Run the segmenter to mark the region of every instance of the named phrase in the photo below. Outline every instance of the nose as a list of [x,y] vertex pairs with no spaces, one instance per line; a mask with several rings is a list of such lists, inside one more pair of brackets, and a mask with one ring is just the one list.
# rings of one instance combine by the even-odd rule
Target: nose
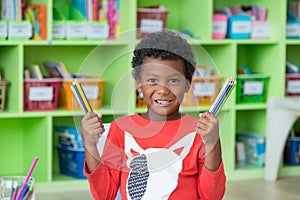
[[156,90],[157,93],[160,94],[166,95],[170,93],[170,89],[164,85],[159,85],[158,83]]

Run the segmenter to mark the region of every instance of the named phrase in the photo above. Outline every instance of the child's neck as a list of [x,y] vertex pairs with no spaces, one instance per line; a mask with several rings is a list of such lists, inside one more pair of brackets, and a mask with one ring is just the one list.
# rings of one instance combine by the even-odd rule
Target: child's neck
[[142,117],[149,120],[154,121],[167,121],[180,119],[183,115],[180,113],[179,112],[173,113],[170,115],[158,115],[154,113],[149,110],[145,113],[141,114],[141,118]]

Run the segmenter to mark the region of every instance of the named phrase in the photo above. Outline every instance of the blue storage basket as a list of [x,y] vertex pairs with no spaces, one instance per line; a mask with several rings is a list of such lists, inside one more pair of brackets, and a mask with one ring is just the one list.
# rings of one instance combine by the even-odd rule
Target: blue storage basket
[[251,30],[251,17],[248,15],[233,15],[235,16],[230,16],[228,20],[228,29],[227,36],[228,38],[237,39],[248,39],[250,38]]
[[284,154],[284,163],[288,165],[300,165],[300,137],[292,137],[288,139],[285,149]]
[[65,126],[55,126],[54,129],[56,135],[58,139],[58,141],[56,141],[62,145],[62,146],[71,147],[75,149],[79,149],[83,148],[83,141],[81,135],[81,133],[75,128],[77,127]]
[[76,178],[81,179],[86,179],[86,175],[84,173],[84,165],[85,155],[84,148],[80,149],[75,149],[63,146],[59,144],[58,143],[57,148],[58,152],[60,173],[66,175]]

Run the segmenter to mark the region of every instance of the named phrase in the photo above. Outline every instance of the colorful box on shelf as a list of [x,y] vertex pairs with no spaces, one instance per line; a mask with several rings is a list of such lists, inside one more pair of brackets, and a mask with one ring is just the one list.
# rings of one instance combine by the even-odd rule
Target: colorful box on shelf
[[33,33],[32,32],[32,26],[30,22],[31,21],[8,21],[8,31],[7,38],[10,39],[27,39],[31,38]]
[[64,21],[55,20],[54,22],[53,20],[52,29],[52,35],[53,39],[65,39],[66,35],[66,33]]
[[236,137],[237,135],[237,141],[243,143],[244,150],[246,159],[246,165],[251,166],[261,167],[264,165],[265,159],[265,149],[266,147],[265,136],[261,135],[261,134],[244,131],[238,131]]
[[292,13],[288,11],[287,14],[286,31],[286,38],[300,38],[300,23],[297,17],[292,14]]
[[54,130],[56,138],[57,143],[58,143],[63,147],[68,147],[76,149],[80,149],[83,148],[83,141],[80,132],[75,128],[77,127],[67,126],[54,126]]
[[137,11],[137,38],[142,38],[148,34],[152,32],[161,31],[166,28],[167,24],[167,20],[169,11],[167,9],[155,8],[138,8]]
[[288,21],[286,24],[286,38],[300,38],[300,25],[299,21]]
[[248,15],[244,15],[240,14],[238,15],[234,15],[229,17],[228,20],[228,29],[227,36],[228,38],[237,39],[249,39],[250,37],[252,26],[251,17]]
[[86,21],[84,17],[82,15],[77,9],[71,6],[65,5],[54,5],[53,12],[54,19],[53,26],[53,38],[56,39],[85,39],[86,37]]
[[237,76],[237,91],[236,102],[237,104],[242,103],[262,103],[266,102],[267,98],[267,93],[269,78],[271,78],[267,75],[261,74],[256,74],[248,75],[242,74]]
[[86,38],[89,39],[105,39],[109,37],[109,27],[108,23],[102,22],[87,22],[86,27]]
[[2,39],[6,39],[7,37],[8,28],[6,27],[8,26],[7,21],[3,20],[4,21],[0,21],[0,41]]
[[76,149],[69,147],[63,146],[59,144],[58,143],[56,147],[58,151],[59,167],[59,169],[61,174],[69,176],[80,179],[86,179],[86,175],[84,173],[83,166],[84,168],[85,153],[84,148],[80,149]]
[[23,99],[24,101],[24,110],[27,111],[34,111],[49,110],[53,110],[57,108],[58,106],[59,90],[61,82],[61,79],[55,78],[47,78],[40,80],[36,79],[32,79],[24,80],[24,87],[23,85],[24,95]]
[[290,139],[289,137],[285,147],[284,154],[284,163],[290,165],[300,165],[300,137],[291,137]]
[[300,96],[300,73],[294,73],[296,74],[290,73],[288,74],[286,74],[286,90],[285,95],[288,96]]
[[211,75],[213,76],[203,77],[193,77],[191,86],[190,90],[186,93],[183,100],[182,105],[189,106],[208,106],[212,105],[218,94],[221,88],[221,82],[222,78],[221,77],[216,75]]
[[227,31],[228,17],[224,14],[214,14],[213,17],[213,29],[212,38],[215,39],[224,39],[226,36]]
[[252,21],[252,26],[251,33],[250,37],[253,39],[264,39],[269,38],[270,32],[270,25],[269,21]]
[[[78,78],[79,83],[81,84],[84,91],[90,103],[90,104],[94,110],[100,109],[103,103],[104,88],[105,80],[106,79],[91,77],[86,77],[82,78]],[[81,108],[76,99],[73,95],[71,88],[71,86],[74,80],[72,79],[63,79],[60,91],[60,94],[59,107],[61,107],[68,110],[80,110]]]

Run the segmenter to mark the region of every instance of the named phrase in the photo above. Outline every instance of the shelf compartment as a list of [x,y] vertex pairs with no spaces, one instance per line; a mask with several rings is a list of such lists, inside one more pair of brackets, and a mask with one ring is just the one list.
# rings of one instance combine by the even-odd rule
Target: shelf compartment
[[22,71],[23,70],[16,66],[18,66],[22,65],[22,63],[20,53],[23,50],[18,46],[0,46],[0,70],[2,74],[1,77],[8,81],[8,84],[6,88],[6,105],[4,111],[0,113],[19,112],[22,108],[22,101],[19,101],[23,99],[23,95],[21,92],[22,84],[23,83],[19,80],[22,79]]
[[[202,1],[192,0],[186,1],[158,0],[154,0],[150,1],[146,0],[137,0],[137,8],[141,8],[146,7],[157,5],[162,5],[169,10],[168,18],[167,23],[167,29],[176,30],[185,30],[189,32],[193,38],[202,39],[211,39],[212,24],[211,20],[212,16],[212,2],[210,1]],[[192,20],[196,18],[198,20]],[[198,28],[202,26],[204,28]]]
[[241,44],[237,46],[237,67],[245,64],[250,70],[254,74],[262,74],[269,75],[270,79],[267,86],[268,88],[266,97],[275,96],[283,96],[285,89],[285,78],[284,80],[285,68],[282,66],[285,66],[284,57],[285,56],[282,51],[282,47],[278,44],[259,45],[255,44]]
[[39,159],[39,161],[36,168],[33,172],[32,176],[35,177],[38,182],[42,182],[49,181],[48,173],[50,164],[51,163],[50,159],[45,159],[49,157],[49,148],[50,150],[49,141],[48,127],[49,122],[47,118],[43,117],[35,117],[31,118],[19,119],[21,118],[13,119],[12,118],[6,119],[1,119],[0,123],[0,127],[6,131],[1,131],[0,138],[1,143],[3,151],[0,152],[0,157],[2,158],[1,167],[1,176],[9,174],[14,175],[26,175],[28,170],[30,167],[33,159],[37,156]]

